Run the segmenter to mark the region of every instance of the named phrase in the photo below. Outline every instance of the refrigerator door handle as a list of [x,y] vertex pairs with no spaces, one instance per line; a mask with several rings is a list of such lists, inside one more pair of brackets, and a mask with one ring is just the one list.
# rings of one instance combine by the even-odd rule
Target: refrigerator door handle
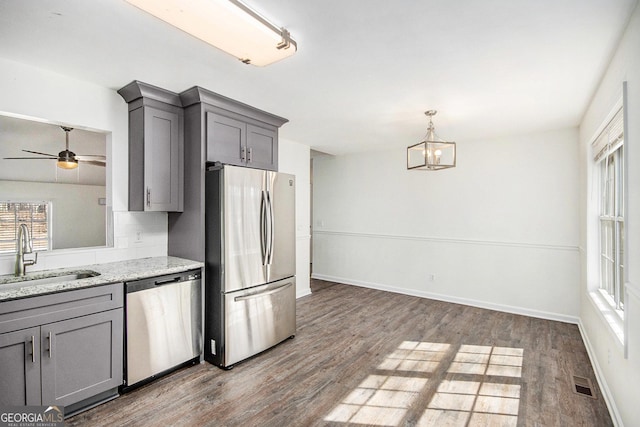
[[258,298],[277,293],[292,285],[294,282],[288,282],[285,284],[277,287],[266,291],[258,292],[242,296],[238,296],[234,298],[235,302],[243,301],[255,298]]
[[275,238],[274,233],[274,214],[271,196],[270,191],[267,191],[267,196],[269,216],[269,245],[268,258],[267,263],[271,265],[273,260],[274,238]]
[[261,247],[262,265],[267,265],[268,261],[267,233],[267,203],[266,192],[262,191],[261,197],[260,216],[260,239]]

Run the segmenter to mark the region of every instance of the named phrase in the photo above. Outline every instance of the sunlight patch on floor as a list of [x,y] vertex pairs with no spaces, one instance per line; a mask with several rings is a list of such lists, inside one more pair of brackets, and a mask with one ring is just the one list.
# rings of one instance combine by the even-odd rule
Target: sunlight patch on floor
[[517,426],[521,386],[517,384],[505,384],[498,377],[521,377],[524,351],[518,348],[466,345],[461,345],[447,371],[451,374],[478,375],[478,381],[465,381],[445,380],[440,383],[436,392],[420,420],[417,426],[488,426]]
[[383,362],[377,368],[383,370],[411,371],[418,372],[433,372],[438,366],[450,347],[451,344],[408,341],[404,341],[395,351],[385,358]]
[[444,361],[453,358],[446,371],[449,377],[461,374],[466,380],[446,379],[439,383],[436,392],[425,407],[417,426],[517,426],[521,385],[508,383],[522,376],[524,349],[503,347],[471,345],[461,345],[455,354],[450,344],[409,341],[404,341],[376,367],[380,371],[396,371],[398,375],[370,375],[323,419],[332,422],[384,426],[399,426],[412,406],[420,405],[418,398],[425,389],[428,381],[426,374],[433,373]]
[[394,376],[370,375],[337,406],[325,419],[327,421],[376,425],[395,426],[405,415],[409,406],[415,401],[427,382],[427,378],[400,377]]
[[523,349],[515,348],[498,347],[488,346],[462,345],[456,355],[447,372],[452,373],[484,375],[515,377],[521,377],[523,360]]

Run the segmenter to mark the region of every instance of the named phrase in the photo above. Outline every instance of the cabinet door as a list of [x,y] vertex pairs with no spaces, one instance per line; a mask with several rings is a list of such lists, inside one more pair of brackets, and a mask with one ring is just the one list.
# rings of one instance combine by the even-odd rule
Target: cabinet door
[[40,327],[35,327],[7,333],[0,334],[0,406],[13,406],[40,405]]
[[181,181],[180,174],[182,170],[181,159],[181,119],[179,114],[150,107],[144,107],[144,178],[146,195],[145,211],[182,211],[181,194]]
[[42,402],[46,405],[69,405],[117,387],[123,383],[122,367],[123,351],[123,309],[117,309],[41,326],[42,358],[41,368],[42,376]]
[[217,161],[226,164],[241,166],[245,166],[246,162],[246,131],[247,127],[245,123],[234,119],[208,112],[206,115],[207,124],[207,132],[206,136],[207,146],[207,161],[212,162]]
[[247,165],[254,168],[277,171],[278,145],[277,133],[276,131],[248,124],[247,127]]

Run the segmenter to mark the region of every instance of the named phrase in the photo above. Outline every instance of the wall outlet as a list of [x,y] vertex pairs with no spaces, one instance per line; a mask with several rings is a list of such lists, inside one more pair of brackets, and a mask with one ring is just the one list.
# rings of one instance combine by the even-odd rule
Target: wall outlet
[[143,232],[139,230],[135,232],[134,243],[141,243],[143,240]]
[[429,274],[428,277],[428,281],[430,282],[434,282],[435,280],[435,275],[433,274]]

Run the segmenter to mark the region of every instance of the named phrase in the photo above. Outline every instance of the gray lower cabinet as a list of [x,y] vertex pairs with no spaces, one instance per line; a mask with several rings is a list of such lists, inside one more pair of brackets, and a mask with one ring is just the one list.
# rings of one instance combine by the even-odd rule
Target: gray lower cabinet
[[41,370],[42,404],[67,406],[120,386],[123,381],[122,370],[123,350],[121,345],[113,345],[113,336],[122,343],[123,319],[122,309],[103,312],[41,326],[41,339],[42,357]]
[[63,405],[67,415],[118,395],[116,390],[123,382],[122,368],[123,352],[123,284],[114,284],[11,301],[0,302],[0,397],[0,405]]
[[14,406],[41,405],[40,345],[40,327],[35,327],[22,330],[0,334],[0,406]]

